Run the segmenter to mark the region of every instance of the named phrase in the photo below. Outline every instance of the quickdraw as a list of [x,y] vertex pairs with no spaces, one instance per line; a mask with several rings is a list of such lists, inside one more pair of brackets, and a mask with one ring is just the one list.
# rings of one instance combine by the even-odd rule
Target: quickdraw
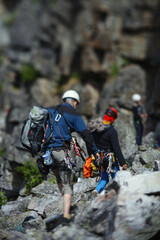
[[107,153],[101,152],[100,157],[101,155],[101,168],[107,169],[106,170],[106,172],[109,173],[115,173],[115,170],[113,165],[115,164],[115,160],[114,153],[111,152]]
[[113,163],[115,163],[115,158],[113,153],[108,153],[107,156],[109,162],[108,166],[106,170],[108,173],[115,173],[115,170],[113,168]]
[[81,157],[84,162],[85,160],[85,159],[82,154],[81,152],[83,152],[86,157],[86,154],[84,150],[82,149],[77,141],[76,137],[74,136],[73,135],[71,142],[73,146],[77,156]]

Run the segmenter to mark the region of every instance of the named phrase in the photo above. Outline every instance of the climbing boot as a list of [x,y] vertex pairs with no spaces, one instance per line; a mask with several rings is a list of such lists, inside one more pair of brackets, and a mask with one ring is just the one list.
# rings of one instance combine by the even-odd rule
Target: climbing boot
[[97,190],[93,190],[92,193],[92,195],[95,199],[97,197],[98,193],[98,191]]
[[46,219],[45,225],[46,223],[46,229],[48,232],[55,228],[59,225],[60,225],[63,219],[63,214],[60,214],[56,215],[57,216],[51,218],[47,220]]
[[138,151],[146,151],[146,147],[144,146],[140,146],[139,148],[138,146]]

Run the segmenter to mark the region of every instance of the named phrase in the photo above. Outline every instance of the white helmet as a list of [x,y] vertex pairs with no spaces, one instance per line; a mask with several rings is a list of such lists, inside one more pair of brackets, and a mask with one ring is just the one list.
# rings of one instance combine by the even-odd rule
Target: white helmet
[[78,93],[74,90],[69,90],[65,92],[62,97],[63,100],[67,98],[71,98],[76,100],[76,102],[77,100],[79,104],[80,102],[80,98]]
[[136,102],[141,100],[141,96],[138,94],[133,94],[132,96],[132,100]]

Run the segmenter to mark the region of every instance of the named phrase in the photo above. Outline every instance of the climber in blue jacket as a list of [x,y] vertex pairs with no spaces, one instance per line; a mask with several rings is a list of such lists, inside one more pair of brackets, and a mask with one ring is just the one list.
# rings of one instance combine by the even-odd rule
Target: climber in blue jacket
[[[98,156],[98,150],[93,142],[93,138],[86,126],[85,122],[81,116],[76,110],[76,109],[80,102],[80,98],[78,93],[73,90],[68,90],[62,95],[63,104],[58,105],[52,108],[47,109],[50,113],[52,119],[53,131],[52,138],[47,142],[47,146],[45,145],[46,150],[51,150],[51,154],[54,161],[54,166],[51,168],[56,177],[58,186],[63,196],[64,206],[64,212],[63,216],[65,221],[69,221],[70,215],[70,209],[73,190],[73,179],[71,158],[70,151],[71,133],[75,131],[79,133],[85,142],[87,147],[88,155],[94,154]],[[51,127],[48,123],[48,128],[46,134],[46,140],[50,134]]]

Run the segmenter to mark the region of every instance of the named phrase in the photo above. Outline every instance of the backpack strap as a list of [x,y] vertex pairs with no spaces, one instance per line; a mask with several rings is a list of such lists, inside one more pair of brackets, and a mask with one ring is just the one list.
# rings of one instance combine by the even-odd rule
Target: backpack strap
[[64,113],[62,109],[62,104],[58,104],[60,105],[57,105],[56,111],[57,110],[60,115],[61,113],[61,115],[65,121],[65,122],[67,125],[69,129],[70,129],[70,128],[67,121],[64,116]]
[[[48,114],[48,119],[50,127],[50,131],[51,129],[50,134],[48,137],[45,141],[45,145],[46,144],[53,138],[52,133],[53,135],[53,122],[52,124],[53,119],[51,114],[50,113],[49,111]],[[55,109],[55,111],[56,111],[56,110]]]

